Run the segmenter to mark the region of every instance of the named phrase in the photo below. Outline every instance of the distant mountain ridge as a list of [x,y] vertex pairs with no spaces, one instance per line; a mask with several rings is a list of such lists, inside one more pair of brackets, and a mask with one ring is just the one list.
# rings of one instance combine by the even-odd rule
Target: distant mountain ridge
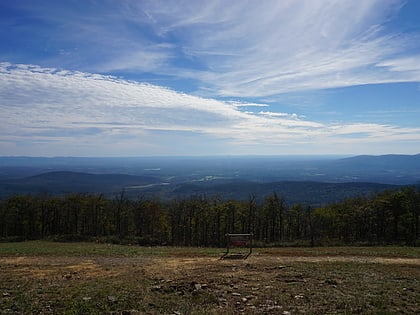
[[200,195],[217,196],[223,199],[232,199],[247,200],[250,196],[254,196],[258,199],[262,199],[266,196],[275,192],[284,199],[289,204],[301,203],[319,206],[341,201],[347,198],[363,196],[367,196],[389,189],[395,189],[401,186],[386,184],[353,182],[345,183],[331,183],[307,181],[280,181],[266,183],[244,182],[224,183],[212,185],[207,183],[201,185],[191,184],[180,185],[174,190],[173,195],[177,195],[181,197],[187,197],[190,195]]
[[123,190],[125,186],[134,185],[147,185],[160,183],[159,179],[148,176],[137,176],[121,174],[95,174],[66,171],[54,171],[23,178],[8,180],[0,180],[0,192],[4,195],[8,192],[21,193],[40,193],[45,192],[53,194],[74,193],[108,193],[117,192]]
[[377,156],[373,155],[360,155],[352,157],[344,158],[338,160],[338,162],[355,164],[359,165],[382,166],[393,166],[398,165],[404,167],[414,167],[412,166],[420,167],[420,154],[410,155],[388,154],[386,155],[381,155]]
[[282,181],[262,183],[239,180],[222,180],[178,183],[166,183],[156,178],[148,176],[136,176],[120,174],[94,174],[75,172],[60,171],[45,173],[20,179],[0,181],[0,192],[3,197],[14,194],[31,194],[48,193],[54,195],[63,195],[69,193],[102,193],[109,197],[111,197],[124,191],[126,197],[134,199],[140,196],[153,197],[169,200],[176,198],[186,198],[198,195],[215,196],[225,199],[247,200],[252,195],[261,200],[265,196],[276,192],[290,204],[301,203],[316,205],[322,205],[333,202],[337,202],[349,197],[365,196],[388,189],[399,187],[394,185],[371,183],[329,183],[306,181]]
[[420,154],[412,155],[407,155],[390,154],[377,156],[371,155],[362,155],[340,159],[333,161],[326,167],[326,171],[337,176],[337,178],[344,180],[348,177],[348,181],[365,181],[382,183],[399,184],[415,184],[420,183]]
[[405,185],[420,185],[420,154],[412,155],[402,155],[391,154],[379,156],[365,155],[346,157],[259,156],[195,157],[150,157],[128,158],[82,158],[60,157],[56,158],[0,157],[0,199],[15,194],[31,194],[48,193],[54,195],[70,193],[101,193],[111,196],[124,190],[129,198],[144,196],[166,199],[190,196],[196,194],[216,195],[224,198],[245,199],[254,193],[259,199],[274,192],[280,193],[290,202],[302,202],[316,204],[339,201],[345,198],[368,194]]

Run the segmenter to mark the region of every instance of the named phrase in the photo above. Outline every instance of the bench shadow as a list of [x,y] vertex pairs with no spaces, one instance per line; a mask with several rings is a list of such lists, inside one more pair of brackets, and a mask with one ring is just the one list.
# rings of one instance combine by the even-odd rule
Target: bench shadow
[[226,254],[219,258],[222,260],[235,260],[246,259],[248,258],[250,254]]

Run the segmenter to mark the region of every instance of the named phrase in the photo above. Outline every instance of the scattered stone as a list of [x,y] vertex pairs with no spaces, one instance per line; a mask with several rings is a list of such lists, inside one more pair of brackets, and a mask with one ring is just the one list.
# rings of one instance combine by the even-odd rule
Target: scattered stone
[[162,286],[158,285],[154,285],[156,286],[153,286],[149,289],[153,292],[158,291],[160,291],[162,290]]
[[303,299],[304,297],[304,295],[300,294],[299,295],[295,295],[294,298],[297,299]]
[[281,306],[277,305],[271,305],[273,306],[268,306],[267,309],[269,311],[277,310],[282,308]]
[[10,295],[10,293],[6,292],[5,292],[1,295],[4,297],[9,297]]
[[89,301],[93,298],[89,297],[83,297],[82,300],[85,301]]
[[173,311],[173,315],[181,315],[181,312],[177,311]]
[[243,303],[247,302],[248,299],[245,297],[244,296],[241,300],[243,301],[241,302],[245,302]]
[[283,310],[282,315],[291,315],[291,312],[289,311],[284,311]]
[[241,294],[236,292],[234,292],[233,291],[232,296],[239,296],[237,297],[241,296]]
[[112,303],[116,303],[118,301],[117,297],[113,296],[107,296],[107,298],[108,302]]

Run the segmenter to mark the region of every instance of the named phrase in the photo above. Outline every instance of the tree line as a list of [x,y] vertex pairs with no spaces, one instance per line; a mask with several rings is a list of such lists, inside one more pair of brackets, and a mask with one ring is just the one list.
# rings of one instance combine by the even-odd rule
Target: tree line
[[369,197],[362,197],[347,199],[341,202],[315,208],[304,204],[287,205],[285,198],[276,193],[266,196],[262,202],[252,195],[246,200],[222,200],[216,197],[196,196],[164,202],[157,199],[139,198],[135,200],[127,199],[123,191],[113,198],[106,198],[100,194],[70,194],[63,196],[35,195],[16,195],[0,201],[0,241],[15,240],[54,239],[65,241],[91,240],[149,245],[200,246],[225,246],[227,233],[254,233],[254,243],[264,246],[360,244],[368,245],[383,244],[396,244],[419,245],[420,191],[415,187],[405,187],[398,190],[388,190]]

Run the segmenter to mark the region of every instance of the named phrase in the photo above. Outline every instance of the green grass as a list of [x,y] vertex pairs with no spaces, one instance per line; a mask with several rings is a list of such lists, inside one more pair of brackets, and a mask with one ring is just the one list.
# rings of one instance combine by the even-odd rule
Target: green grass
[[78,242],[76,243],[62,243],[46,241],[25,241],[27,242],[0,243],[0,256],[37,256],[41,255],[62,256],[120,256],[126,257],[145,256],[205,256],[217,256],[223,253],[224,249],[216,248],[192,247],[145,247],[134,245],[122,245]]
[[[121,256],[125,257],[146,256],[166,256],[170,257],[177,256],[197,257],[202,256],[216,257],[221,255],[226,250],[222,248],[186,247],[145,247],[134,245],[122,245],[79,242],[81,243],[62,243],[46,241],[25,241],[27,242],[0,243],[0,256],[14,256],[19,255],[28,256],[49,255],[92,256]],[[292,256],[352,256],[397,258],[420,258],[420,247],[396,246],[370,247],[344,247],[308,247],[260,248],[254,248],[253,253],[259,255]]]

